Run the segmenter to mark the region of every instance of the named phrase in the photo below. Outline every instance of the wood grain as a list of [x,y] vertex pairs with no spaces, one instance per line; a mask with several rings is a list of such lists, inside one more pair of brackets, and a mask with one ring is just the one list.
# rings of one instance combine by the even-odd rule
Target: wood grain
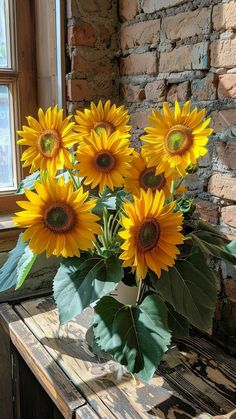
[[[219,409],[208,407],[195,398],[191,398],[188,391],[190,384],[196,380],[195,373],[190,371],[189,376],[185,376],[184,388],[172,386],[171,366],[174,361],[173,369],[177,371],[181,378],[181,369],[184,365],[181,358],[174,356],[162,365],[166,367],[165,374],[155,376],[151,384],[145,384],[137,381],[126,373],[121,379],[117,378],[118,365],[113,361],[98,360],[90,351],[84,339],[87,328],[91,318],[91,311],[87,309],[78,318],[59,329],[58,320],[58,314],[52,298],[41,298],[37,300],[24,302],[14,307],[33,334],[37,337],[49,353],[81,392],[93,409],[101,418],[108,418],[115,417],[120,419],[127,418],[148,418],[154,416],[160,418],[196,418],[203,412],[208,413],[208,419],[212,417],[210,411],[217,411],[217,415],[224,412],[218,404]],[[224,399],[223,409],[227,412],[234,410],[233,403]],[[204,397],[205,385],[204,380],[200,377],[197,383],[200,392]],[[209,394],[209,403],[214,402]],[[167,374],[170,369],[170,378]]]
[[2,304],[0,307],[0,324],[9,335],[12,342],[27,364],[41,385],[51,398],[59,410],[66,419],[72,418],[72,415],[75,410],[86,403],[84,399],[65,375],[53,359],[20,319],[8,304]]
[[11,360],[10,341],[9,337],[2,328],[0,325],[0,419],[13,419],[12,396],[11,373]]

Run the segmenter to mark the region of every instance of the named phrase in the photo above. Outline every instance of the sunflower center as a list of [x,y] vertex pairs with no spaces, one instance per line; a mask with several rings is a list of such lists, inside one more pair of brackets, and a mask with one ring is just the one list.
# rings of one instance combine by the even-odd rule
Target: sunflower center
[[115,164],[115,159],[113,155],[108,151],[102,151],[98,153],[95,161],[96,165],[96,166],[100,171],[104,172],[108,172],[114,168]]
[[146,168],[141,174],[139,178],[140,185],[144,190],[148,190],[146,189],[150,188],[154,190],[161,190],[165,184],[166,182],[166,178],[165,180],[164,174],[160,174],[156,175],[155,172],[155,167],[150,167],[152,168]]
[[114,126],[109,122],[107,121],[101,121],[103,122],[99,122],[94,125],[94,129],[99,136],[104,128],[108,136],[112,134],[115,130]]
[[54,203],[47,207],[44,213],[44,223],[46,227],[50,230],[55,233],[65,233],[69,231],[74,227],[76,220],[75,212],[72,207],[65,203],[58,202],[54,202]]
[[146,218],[148,219],[144,220],[139,230],[138,237],[139,246],[143,252],[149,251],[153,249],[157,244],[160,236],[160,226],[158,222],[153,218]]
[[184,126],[180,125],[177,125],[172,128],[169,131],[165,139],[165,145],[168,152],[172,155],[179,155],[183,154],[191,147],[192,143],[192,135],[191,131]]
[[56,130],[50,129],[45,131],[39,136],[38,141],[38,148],[40,153],[45,157],[50,158],[54,157],[57,153],[59,148],[60,148],[61,140],[59,135]]

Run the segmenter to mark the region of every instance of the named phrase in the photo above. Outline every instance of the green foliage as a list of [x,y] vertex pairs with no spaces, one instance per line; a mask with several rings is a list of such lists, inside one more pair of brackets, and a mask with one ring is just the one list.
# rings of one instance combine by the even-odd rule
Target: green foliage
[[27,242],[22,242],[22,234],[20,234],[17,244],[15,248],[9,252],[8,258],[4,265],[0,268],[0,292],[5,291],[16,285],[16,290],[22,285],[32,266],[37,256],[33,254],[33,253],[29,247]]
[[169,304],[167,304],[168,310],[168,326],[172,333],[172,337],[177,338],[185,337],[189,335],[189,330],[190,324],[188,320],[180,314],[174,310],[174,308]]
[[231,243],[227,237],[206,223],[200,222],[198,224],[198,229],[192,233],[190,233],[188,237],[193,241],[194,245],[198,247],[202,252],[208,255],[224,260],[233,264],[236,264],[236,242],[234,239]]
[[19,185],[18,189],[16,193],[19,194],[24,194],[25,189],[35,190],[34,189],[34,182],[40,180],[40,172],[39,170],[31,174],[21,181]]
[[148,295],[140,305],[134,307],[121,304],[116,300],[109,296],[104,297],[95,305],[94,332],[96,340],[101,349],[112,355],[115,360],[123,365],[132,373],[136,374],[139,378],[149,382],[161,360],[170,343],[171,336],[168,328],[167,319],[167,310],[165,305],[161,299],[156,295]]
[[194,212],[195,208],[195,204],[194,204],[192,199],[184,198],[180,198],[182,199],[178,199],[176,203],[175,211],[180,211],[184,214],[186,214],[190,215]]
[[211,327],[217,299],[217,292],[214,275],[210,268],[208,267],[203,255],[200,251],[196,251],[186,259],[177,261],[174,267],[170,268],[168,272],[163,272],[159,280],[153,273],[150,274],[152,283],[155,289],[162,297],[166,301],[174,307],[175,311],[183,316],[193,325],[201,329],[206,331]]
[[91,257],[88,259],[82,258],[68,258],[63,260],[57,273],[54,279],[54,297],[58,306],[60,322],[63,324],[69,321],[81,312],[92,303],[115,289],[116,285],[123,279],[123,268],[121,267],[121,263],[117,257],[112,256],[106,259],[97,257]]
[[117,190],[114,192],[107,190],[103,193],[101,197],[98,198],[97,203],[93,211],[93,212],[101,217],[105,208],[108,210],[113,211],[118,211],[121,205],[125,200],[129,200],[130,199],[130,195],[126,193],[125,193],[123,189],[119,189],[121,190]]

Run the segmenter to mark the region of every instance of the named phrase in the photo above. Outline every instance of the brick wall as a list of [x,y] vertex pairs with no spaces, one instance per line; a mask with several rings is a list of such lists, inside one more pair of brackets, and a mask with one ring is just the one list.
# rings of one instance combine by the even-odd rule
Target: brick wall
[[83,108],[89,104],[92,100],[97,101],[101,98],[110,98],[117,103],[119,90],[118,69],[118,61],[116,55],[118,48],[118,25],[117,0],[67,0],[67,72],[66,76],[67,90],[67,107],[69,112],[73,112],[76,109]]
[[[198,173],[188,178],[187,184],[197,203],[197,213],[205,220],[219,226],[221,230],[231,237],[236,237],[236,50],[236,1],[218,0],[77,0],[67,0],[68,48],[68,62],[67,85],[68,111],[73,111],[78,107],[82,108],[92,100],[109,97],[115,102],[124,102],[132,115],[133,133],[133,140],[136,145],[140,145],[139,138],[147,122],[146,117],[152,107],[159,108],[165,100],[173,103],[176,98],[181,102],[191,99],[193,105],[207,108],[213,122],[214,134],[209,145],[209,154],[200,161],[200,169]],[[219,283],[219,303],[216,315],[215,334],[224,342],[230,339],[230,345],[236,345],[236,269],[223,263],[217,266],[222,279]]]

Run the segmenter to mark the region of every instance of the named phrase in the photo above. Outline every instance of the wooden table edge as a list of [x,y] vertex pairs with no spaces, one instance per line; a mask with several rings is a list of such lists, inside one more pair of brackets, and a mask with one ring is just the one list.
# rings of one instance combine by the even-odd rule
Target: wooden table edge
[[[48,353],[36,337],[32,334],[24,323],[8,303],[0,304],[0,324],[5,331],[9,336],[13,344],[23,358],[30,369],[54,403],[66,419],[72,418],[79,408],[84,406],[88,403],[82,396],[76,388],[69,380],[65,373],[60,368],[53,358]],[[55,371],[58,382],[53,379],[47,370],[49,367]],[[72,397],[72,400],[68,400],[65,390],[64,393],[62,389],[67,389]],[[59,390],[58,386],[59,382],[63,385],[60,388],[61,391],[56,392],[56,386]],[[40,358],[36,357],[36,351]]]

